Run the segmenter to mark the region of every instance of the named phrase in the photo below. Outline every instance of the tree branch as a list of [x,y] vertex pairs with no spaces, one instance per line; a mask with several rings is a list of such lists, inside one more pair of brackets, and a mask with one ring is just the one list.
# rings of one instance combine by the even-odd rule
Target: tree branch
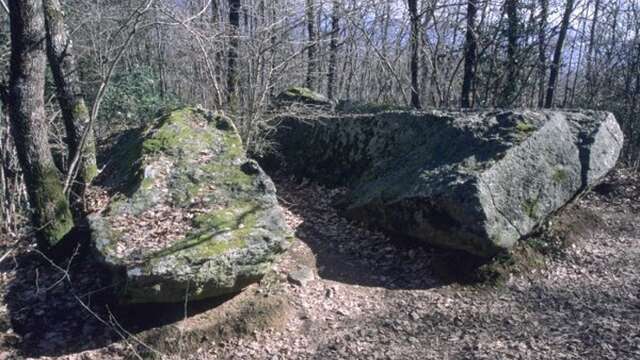
[[[64,184],[64,193],[67,194],[70,188],[70,184],[77,175],[82,152],[89,134],[98,115],[101,103],[107,91],[115,69],[135,35],[137,31],[143,15],[148,11],[155,0],[148,0],[147,5],[142,5],[132,14],[133,22],[133,27],[131,31],[110,65],[104,78],[101,83],[91,110],[89,121],[83,133],[76,153],[69,167],[67,175]],[[127,21],[124,26],[128,26],[131,21]]]
[[6,13],[8,16],[10,13],[10,11],[7,5],[4,0],[0,0],[0,4],[3,9]]

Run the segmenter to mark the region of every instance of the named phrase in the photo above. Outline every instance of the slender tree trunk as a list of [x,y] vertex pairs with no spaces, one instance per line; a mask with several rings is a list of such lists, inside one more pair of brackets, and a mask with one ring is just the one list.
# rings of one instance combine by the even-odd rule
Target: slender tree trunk
[[411,104],[414,108],[419,109],[421,108],[419,87],[419,55],[420,33],[420,18],[417,7],[417,0],[408,0],[408,4],[411,24],[411,59],[410,63],[411,83]]
[[595,0],[594,9],[594,13],[591,25],[589,37],[589,42],[587,52],[586,76],[588,89],[589,103],[592,102],[597,92],[596,79],[595,74],[593,70],[593,54],[595,42],[595,34],[597,29],[597,25],[599,16],[600,4],[601,0]]
[[613,9],[611,11],[611,30],[609,31],[610,35],[610,39],[607,43],[607,48],[605,58],[607,65],[611,60],[612,62],[615,51],[617,43],[618,35],[618,19],[620,12],[620,5],[621,5],[619,1],[613,1],[612,4]]
[[[571,44],[569,55],[569,60],[566,73],[565,80],[565,86],[563,98],[561,107],[566,107],[568,99],[570,92],[571,77],[574,64],[573,65],[574,60],[575,46],[575,40]],[[579,51],[581,52],[581,48]]]
[[305,9],[307,28],[309,44],[307,48],[308,61],[307,64],[307,70],[305,86],[311,89],[315,89],[316,77],[317,70],[316,66],[317,38],[315,20],[315,5],[313,0],[306,0],[306,5]]
[[[212,52],[213,61],[213,66],[215,81],[216,84],[223,83],[221,75],[224,71],[224,63],[223,59],[224,55],[224,46],[215,46]],[[211,28],[213,33],[217,33],[220,29],[221,24],[220,7],[220,0],[212,0],[211,5]],[[162,49],[162,53],[166,54],[165,47],[163,43]],[[161,76],[161,82],[163,79]],[[158,63],[162,64],[161,62]]]
[[219,25],[219,7],[218,0],[212,0],[211,5],[211,21],[214,30],[217,30]]
[[[381,44],[380,52],[385,59],[389,58],[388,48],[389,38],[388,34],[389,34],[390,23],[391,15],[390,17],[391,6],[390,2],[386,2],[383,11],[381,18],[382,25]],[[380,75],[379,80],[379,92],[376,101],[380,101],[380,97],[383,97],[383,102],[387,102],[389,98],[389,90],[393,87],[393,82],[388,77],[384,76],[385,72],[384,65],[377,61],[376,70]]]
[[46,64],[44,14],[41,0],[9,0],[11,31],[11,57],[9,91],[11,128],[20,164],[23,172],[32,211],[33,222],[36,227],[40,246],[44,248],[57,244],[73,227],[73,221],[68,202],[64,194],[60,174],[54,163],[48,144],[48,125],[44,109],[45,64]]
[[338,39],[340,29],[339,26],[339,17],[338,13],[340,4],[339,0],[332,0],[331,30],[330,45],[329,43],[330,51],[330,55],[328,72],[327,83],[327,92],[328,98],[332,100],[335,95],[335,80],[337,65]]
[[[455,6],[454,12],[455,16],[455,17],[453,21],[453,24],[459,24],[460,20],[460,16],[461,10],[463,3],[463,1],[458,1],[454,4]],[[457,44],[458,38],[458,33],[459,27],[457,26],[453,26],[453,31],[452,44]]]
[[475,72],[477,57],[477,45],[475,31],[475,23],[477,8],[477,0],[468,0],[467,13],[467,25],[465,41],[464,55],[465,59],[464,66],[464,73],[461,96],[461,108],[468,108],[472,106],[473,101],[472,94],[472,90],[475,79]]
[[[573,83],[571,88],[570,95],[569,105],[568,106],[573,107],[575,103],[575,96],[579,74],[580,74],[584,52],[583,50],[585,42],[581,41],[579,46],[578,53],[578,57],[577,62],[575,66],[575,74],[573,79]],[[581,33],[585,34],[586,21],[582,21],[582,26]],[[567,102],[566,98],[564,104],[563,102],[563,107],[567,107]],[[575,45],[575,39],[571,51],[573,53]],[[570,56],[573,58],[573,55]],[[569,68],[571,69],[571,65]]]
[[158,70],[159,80],[159,89],[161,98],[165,100],[167,93],[166,66],[166,62],[167,58],[166,53],[166,43],[163,32],[161,30],[159,24],[155,29],[157,43],[156,44],[156,62]]
[[[77,178],[72,190],[78,196],[74,199],[78,201],[78,205],[82,206],[82,200],[85,188],[97,174],[95,142],[92,129],[87,129],[90,123],[89,114],[81,90],[78,72],[73,52],[72,43],[65,28],[62,8],[59,0],[43,0],[44,8],[48,58],[56,87],[57,98],[59,103],[67,135],[66,141],[69,149],[69,158],[73,159],[79,150],[82,156]],[[89,131],[83,149],[78,149],[81,139],[85,131]]]
[[542,108],[544,105],[544,99],[546,79],[546,70],[547,66],[546,59],[546,32],[548,13],[548,0],[540,0],[540,14],[538,30],[538,80],[539,84],[538,95],[538,107]]
[[561,26],[551,66],[550,76],[545,99],[545,108],[552,108],[554,101],[554,94],[555,90],[560,67],[561,65],[562,49],[566,36],[570,20],[571,14],[573,10],[574,0],[567,0],[564,14],[562,19]]
[[518,0],[506,0],[505,7],[507,18],[508,27],[507,30],[507,58],[506,81],[501,98],[500,105],[504,107],[509,106],[513,103],[515,95],[517,91],[518,69],[518,65],[517,60],[519,31],[518,6]]
[[238,56],[239,42],[239,33],[241,0],[228,0],[229,8],[229,36],[230,34],[229,46],[227,56],[227,86],[228,102],[232,100],[236,92],[237,74],[237,70],[236,68]]
[[[420,35],[421,61],[421,80],[420,85],[423,96],[423,99],[427,100],[431,98],[431,91],[429,62],[430,60],[428,51],[429,47],[429,40],[426,31],[422,31]],[[429,22],[432,18],[437,4],[437,0],[431,2],[423,3],[422,13],[424,13],[421,27],[424,30],[428,29]]]
[[[640,98],[640,25],[636,25],[635,35],[634,40],[636,51],[635,60],[630,64],[631,69],[630,76],[630,86],[632,81],[635,74],[635,92],[627,91],[631,97],[631,111],[632,113],[636,111],[636,106]],[[637,15],[640,11],[637,14],[634,10],[634,18],[638,19],[640,16]],[[633,55],[633,50],[629,52]]]

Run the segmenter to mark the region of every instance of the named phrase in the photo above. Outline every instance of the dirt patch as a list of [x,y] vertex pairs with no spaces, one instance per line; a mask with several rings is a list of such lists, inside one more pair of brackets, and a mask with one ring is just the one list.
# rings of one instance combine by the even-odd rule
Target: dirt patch
[[565,208],[550,221],[542,233],[538,234],[530,240],[530,243],[545,255],[550,255],[571,247],[579,245],[580,242],[590,238],[605,226],[604,220],[600,216],[594,209],[579,203],[580,204],[573,204]]
[[[137,353],[144,357],[167,358],[165,357],[187,358],[210,351],[230,339],[240,339],[264,330],[274,331],[283,330],[291,313],[290,301],[283,292],[268,292],[256,285],[248,288],[240,294],[221,303],[213,308],[211,303],[195,304],[196,307],[203,306],[208,309],[204,312],[190,316],[180,307],[173,307],[169,309],[184,317],[167,325],[163,325],[138,333],[135,337],[140,341],[137,345]],[[167,306],[159,306],[153,312],[157,313],[167,312]],[[128,309],[130,313],[136,310]]]

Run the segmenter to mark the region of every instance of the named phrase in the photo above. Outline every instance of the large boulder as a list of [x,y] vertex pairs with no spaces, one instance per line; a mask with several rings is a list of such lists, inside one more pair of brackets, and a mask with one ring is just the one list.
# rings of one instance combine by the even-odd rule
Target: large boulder
[[346,185],[351,189],[343,203],[347,216],[386,230],[422,240],[435,245],[462,250],[481,256],[489,257],[509,249],[521,238],[525,237],[552,214],[590,187],[598,183],[616,163],[623,144],[623,135],[613,115],[605,112],[579,111],[522,111],[485,112],[389,112],[373,115],[344,115],[332,117],[302,119],[290,118],[282,119],[276,138],[285,161],[293,172],[337,185]]
[[332,107],[332,102],[327,97],[308,88],[304,87],[290,87],[282,92],[275,98],[275,102],[281,106],[294,105],[308,105],[326,107]]
[[123,301],[133,303],[160,302],[177,302],[218,296],[236,292],[262,277],[278,254],[285,250],[289,231],[277,202],[274,184],[256,162],[247,158],[233,123],[227,117],[197,109],[185,108],[168,113],[154,126],[122,137],[118,145],[113,149],[109,174],[103,182],[115,193],[104,210],[88,216],[92,234],[92,247],[100,260],[113,270]]

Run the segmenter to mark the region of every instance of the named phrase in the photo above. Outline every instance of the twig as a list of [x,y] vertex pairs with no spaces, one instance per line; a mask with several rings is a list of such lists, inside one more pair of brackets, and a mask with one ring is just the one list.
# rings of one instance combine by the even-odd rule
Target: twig
[[0,4],[3,9],[6,13],[8,15],[10,15],[10,11],[4,0],[0,0]]
[[[186,30],[194,36],[203,55],[207,69],[207,73],[211,81],[212,81],[216,96],[216,103],[218,107],[222,107],[222,101],[223,97],[218,83],[216,77],[214,66],[211,61],[208,55],[205,47],[200,35],[187,25],[187,23],[196,17],[193,17],[183,21],[179,19],[169,12],[163,9],[162,8],[162,12],[173,20],[178,24],[183,26]],[[207,9],[205,8],[203,11]]]
[[398,74],[394,71],[393,67],[385,55],[381,53],[379,49],[375,45],[372,40],[367,31],[358,25],[350,18],[346,19],[357,29],[361,32],[367,42],[371,47],[375,53],[380,59],[387,69],[387,70],[393,77],[396,81],[400,89],[403,96],[404,101],[407,102],[408,98],[403,86],[402,87],[402,82]]
[[5,253],[0,259],[0,263],[6,259],[15,249],[15,246],[23,240],[29,238],[35,234],[49,225],[54,220],[49,221],[38,228],[31,231],[23,236],[18,237],[18,238],[10,245],[14,247],[12,248]]
[[0,256],[0,263],[1,263],[16,249],[12,249],[8,250],[1,258]]
[[[71,288],[70,290],[72,295],[79,304],[96,319],[101,323],[111,329],[126,342],[129,343],[129,339],[131,339],[138,343],[162,358],[164,358],[164,354],[141,341],[135,336],[122,327],[110,310],[107,308],[109,316],[109,321],[104,319],[87,305]],[[54,269],[64,274],[61,279],[67,280],[69,285],[72,287],[69,269],[70,271],[71,260],[65,269],[56,264],[54,261],[41,252],[36,250],[44,259],[52,265]],[[140,359],[143,359],[137,352],[133,349],[135,356]],[[77,254],[78,246],[72,258]]]
[[36,249],[35,251],[43,257],[48,263],[59,271],[63,273],[63,276],[51,285],[44,290],[45,292],[50,290],[54,288],[65,280],[65,279],[71,282],[70,273],[70,268],[73,261],[78,254],[80,245],[78,244],[75,249],[65,269],[64,269],[58,265],[43,253]]
[[[117,64],[118,64],[132,40],[138,29],[139,24],[143,15],[147,12],[155,0],[149,0],[145,5],[141,5],[134,13],[134,21],[132,29],[124,43],[120,48],[116,56],[108,68],[106,75],[101,83],[91,110],[89,121],[82,135],[80,143],[69,168],[64,185],[64,193],[67,194],[72,180],[76,177],[84,146],[99,112],[100,106],[108,88]],[[129,21],[124,25],[128,27]]]
[[[119,331],[123,333],[135,341],[135,342],[149,350],[162,358],[166,355],[153,348],[147,344],[140,340],[134,335],[128,331],[119,323],[117,319],[108,308],[110,323],[115,324],[119,330]],[[113,329],[114,327],[112,324],[111,326]],[[137,353],[135,354],[139,357]]]

